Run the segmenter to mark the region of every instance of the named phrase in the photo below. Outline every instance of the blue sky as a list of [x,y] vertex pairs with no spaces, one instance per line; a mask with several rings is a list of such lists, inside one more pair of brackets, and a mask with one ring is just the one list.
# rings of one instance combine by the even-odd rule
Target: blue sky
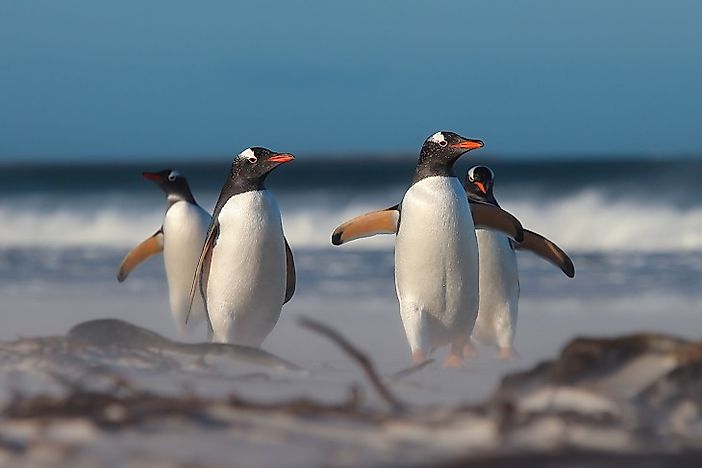
[[112,160],[121,157],[215,158],[254,145],[317,155],[415,152],[429,133],[442,128],[485,140],[489,152],[520,157],[561,157],[591,155],[653,155],[702,154],[702,2],[694,1],[435,1],[315,1],[257,2],[148,0],[142,1],[0,0],[0,160]]

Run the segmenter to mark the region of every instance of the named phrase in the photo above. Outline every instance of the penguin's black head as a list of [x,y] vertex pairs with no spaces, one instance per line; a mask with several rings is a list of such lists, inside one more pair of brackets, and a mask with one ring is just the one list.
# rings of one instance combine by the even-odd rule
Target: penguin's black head
[[462,155],[467,152],[484,146],[483,141],[465,138],[455,133],[446,131],[439,131],[427,138],[422,147],[421,153],[428,159],[442,160],[446,162],[454,162]]
[[439,131],[427,138],[422,147],[418,163],[418,173],[415,179],[435,175],[442,175],[453,176],[453,164],[460,156],[467,152],[484,146],[483,141],[465,138],[455,133],[446,131]]
[[467,172],[464,184],[464,188],[467,194],[472,198],[479,200],[496,204],[493,192],[494,180],[494,174],[491,169],[485,166],[474,166]]
[[143,172],[142,174],[144,178],[157,184],[168,196],[169,200],[178,200],[195,201],[190,190],[187,180],[176,170],[167,169],[157,172]]
[[282,164],[291,161],[295,159],[291,153],[278,153],[262,147],[252,147],[243,151],[235,157],[232,164],[231,173],[232,177],[236,179],[262,184],[268,174]]

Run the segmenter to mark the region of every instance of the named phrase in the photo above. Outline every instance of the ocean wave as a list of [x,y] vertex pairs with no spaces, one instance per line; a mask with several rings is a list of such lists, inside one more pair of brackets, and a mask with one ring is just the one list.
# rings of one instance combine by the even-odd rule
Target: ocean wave
[[503,207],[517,216],[526,228],[539,232],[568,250],[585,252],[592,251],[641,251],[645,252],[668,251],[685,251],[702,249],[702,207],[681,208],[670,203],[657,203],[652,199],[625,199],[619,200],[596,191],[584,191],[572,196],[553,201],[515,200],[506,200]]
[[[615,200],[597,191],[584,191],[555,201],[533,196],[523,199],[508,197],[501,201],[503,207],[517,216],[526,227],[547,236],[568,251],[579,252],[610,251],[682,251],[702,249],[702,208],[681,208],[671,204],[655,203],[650,200]],[[5,248],[44,247],[55,248],[84,247],[127,248],[136,244],[157,230],[162,221],[163,209],[160,205],[145,206],[134,203],[122,203],[95,208],[81,203],[64,204],[52,211],[30,207],[26,203],[19,206],[8,204],[0,208],[0,246]],[[330,234],[336,225],[358,214],[389,205],[388,200],[365,199],[345,202],[337,196],[327,200],[314,203],[283,203],[283,216],[286,235],[292,245],[302,248],[330,247]],[[376,236],[375,238],[359,240],[342,247],[346,249],[392,249],[393,236]]]
[[133,245],[154,233],[161,225],[163,210],[141,211],[128,211],[115,207],[108,207],[95,211],[63,208],[48,212],[2,207],[0,211],[0,245],[6,248],[19,247],[47,247],[52,248],[75,247],[111,247],[120,248]]

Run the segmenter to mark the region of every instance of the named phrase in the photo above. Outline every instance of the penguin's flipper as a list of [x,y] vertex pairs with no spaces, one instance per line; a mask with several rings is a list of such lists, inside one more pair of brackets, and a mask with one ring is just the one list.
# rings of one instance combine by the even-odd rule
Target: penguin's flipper
[[[206,278],[209,276],[209,269],[211,258],[211,252],[215,245],[219,234],[219,224],[213,219],[202,249],[194,274],[193,280],[189,296],[189,301],[185,321],[186,324],[189,319],[195,295],[198,289],[203,296],[203,300],[207,311],[205,293],[206,287],[203,287],[203,277]],[[208,321],[209,323],[209,314]]]
[[294,261],[293,254],[288,243],[286,238],[284,238],[286,255],[286,291],[285,296],[284,303],[287,303],[293,296],[295,291],[296,283],[296,274]]
[[546,238],[538,234],[528,230],[524,230],[524,237],[523,241],[519,243],[515,243],[515,248],[522,250],[529,250],[543,258],[561,269],[565,275],[572,279],[575,275],[575,268],[573,262],[565,252],[554,243]]
[[486,203],[470,201],[470,206],[474,223],[476,227],[498,230],[503,232],[518,242],[521,242],[524,238],[524,230],[520,222],[514,216],[498,207]]
[[163,251],[163,233],[160,228],[156,233],[142,242],[129,252],[122,261],[119,266],[117,277],[119,282],[123,282],[133,269],[148,258]]
[[331,241],[333,245],[341,245],[347,242],[357,239],[372,236],[378,234],[393,234],[397,233],[400,217],[400,210],[398,205],[383,210],[367,213],[354,218],[338,226],[333,233]]
[[212,340],[213,333],[214,333],[207,306],[207,286],[208,284],[213,250],[211,248],[204,256],[202,261],[201,274],[199,282],[199,289],[203,302],[207,324],[208,336],[208,340]]

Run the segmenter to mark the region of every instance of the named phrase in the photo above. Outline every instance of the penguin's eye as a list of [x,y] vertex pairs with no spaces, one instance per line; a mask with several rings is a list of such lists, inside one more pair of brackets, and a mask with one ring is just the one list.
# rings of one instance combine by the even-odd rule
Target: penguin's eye
[[257,162],[257,157],[255,156],[248,156],[247,159],[249,163],[254,164]]
[[449,143],[445,140],[440,140],[438,143],[439,146],[442,147],[446,147],[448,144]]
[[177,176],[172,171],[168,176],[168,180],[172,182],[176,180]]

